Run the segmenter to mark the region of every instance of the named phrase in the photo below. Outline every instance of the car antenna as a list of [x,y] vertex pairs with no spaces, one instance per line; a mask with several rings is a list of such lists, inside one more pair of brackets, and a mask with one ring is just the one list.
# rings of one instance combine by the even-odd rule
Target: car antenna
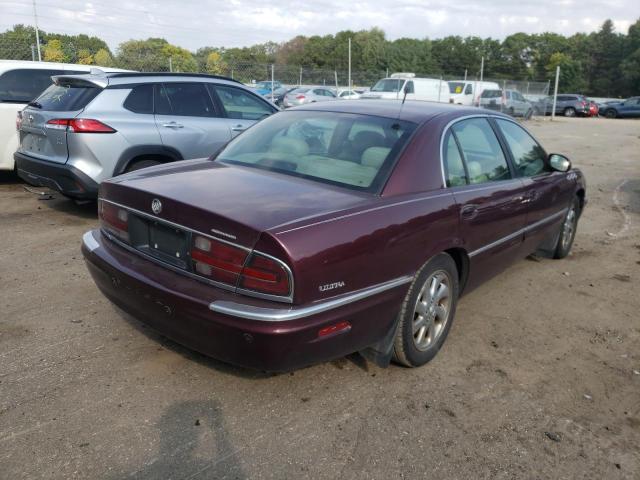
[[408,88],[405,84],[405,86],[403,90],[403,97],[400,108],[399,109],[398,115],[396,120],[399,120],[401,115],[406,98],[408,92]]

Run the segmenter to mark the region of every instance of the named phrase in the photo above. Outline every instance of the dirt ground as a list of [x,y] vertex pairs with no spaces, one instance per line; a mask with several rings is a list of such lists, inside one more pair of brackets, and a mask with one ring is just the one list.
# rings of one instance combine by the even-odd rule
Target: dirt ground
[[566,153],[587,175],[589,204],[581,220],[572,256],[562,261],[534,258],[522,260],[498,277],[462,298],[450,336],[436,359],[422,369],[376,368],[356,355],[286,374],[274,375],[238,369],[201,356],[163,338],[116,310],[98,291],[87,273],[79,248],[81,234],[96,225],[95,205],[78,206],[58,195],[48,201],[26,191],[16,177],[3,175],[0,189],[0,478],[156,479],[333,478],[389,479],[394,478],[475,479],[550,478],[639,479],[640,471],[640,121],[600,119],[532,120],[528,125],[550,151]]

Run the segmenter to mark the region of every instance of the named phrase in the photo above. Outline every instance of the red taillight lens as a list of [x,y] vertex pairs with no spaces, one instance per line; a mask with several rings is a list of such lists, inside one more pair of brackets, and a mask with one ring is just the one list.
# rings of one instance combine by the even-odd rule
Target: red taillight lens
[[128,226],[128,212],[124,209],[109,203],[100,200],[99,210],[99,214],[102,226],[120,239],[127,242],[129,241]]
[[286,296],[290,294],[290,281],[288,272],[280,262],[265,256],[255,253],[253,253],[243,271],[240,279],[239,288],[250,290],[262,293],[280,296]]
[[191,257],[194,263],[194,268],[197,273],[213,280],[229,284],[235,286],[237,282],[248,254],[245,250],[211,239],[196,235],[191,252]]
[[295,98],[299,100],[303,100],[307,97],[304,95],[299,95],[295,97]]
[[66,130],[67,129],[72,132],[77,133],[114,133],[117,131],[109,126],[95,119],[52,119],[47,122],[47,128]]
[[347,321],[343,321],[338,323],[324,328],[318,331],[318,337],[323,337],[331,335],[336,333],[349,331],[351,328],[351,324]]
[[290,279],[287,269],[276,260],[254,252],[247,261],[248,251],[213,239],[200,236],[194,236],[191,255],[195,272],[209,279],[243,289],[265,294],[280,296],[288,296],[290,292]]

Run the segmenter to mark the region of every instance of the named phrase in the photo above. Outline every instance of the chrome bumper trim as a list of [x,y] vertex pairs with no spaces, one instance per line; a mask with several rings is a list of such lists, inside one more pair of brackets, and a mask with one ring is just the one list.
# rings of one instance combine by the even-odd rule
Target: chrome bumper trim
[[93,231],[92,230],[85,232],[82,238],[83,243],[87,249],[91,252],[92,252],[98,248],[99,248],[99,244],[96,240],[93,235]]
[[402,285],[409,283],[413,280],[413,276],[404,276],[387,282],[363,289],[347,295],[329,300],[316,303],[309,306],[278,309],[276,308],[265,308],[242,304],[229,301],[214,301],[209,306],[210,310],[227,315],[252,320],[275,322],[294,320],[307,317],[340,307],[348,304],[383,292]]

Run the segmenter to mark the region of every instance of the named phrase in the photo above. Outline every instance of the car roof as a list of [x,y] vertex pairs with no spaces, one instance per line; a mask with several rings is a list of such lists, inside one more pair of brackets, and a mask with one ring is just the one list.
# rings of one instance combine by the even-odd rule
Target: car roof
[[127,72],[127,70],[103,67],[95,65],[90,65],[50,62],[43,62],[20,60],[0,60],[0,72],[18,69],[31,69],[76,70],[80,69],[85,70],[88,72],[93,68],[98,68],[106,72]]
[[131,83],[130,79],[133,79],[137,82],[151,81],[157,82],[159,77],[164,77],[172,80],[185,78],[190,79],[194,78],[223,80],[233,83],[244,85],[242,82],[228,77],[216,75],[196,73],[183,73],[155,72],[120,72],[116,73],[108,73],[105,75],[109,80],[109,84]]
[[[453,117],[459,117],[471,115],[486,114],[496,116],[497,112],[475,107],[466,107],[445,103],[412,100],[408,100],[403,103],[399,100],[373,99],[359,99],[355,100],[345,100],[329,102],[322,102],[303,105],[287,109],[291,111],[322,111],[340,113],[349,113],[392,118],[421,124],[441,114],[448,114]],[[507,117],[506,115],[497,115]]]

